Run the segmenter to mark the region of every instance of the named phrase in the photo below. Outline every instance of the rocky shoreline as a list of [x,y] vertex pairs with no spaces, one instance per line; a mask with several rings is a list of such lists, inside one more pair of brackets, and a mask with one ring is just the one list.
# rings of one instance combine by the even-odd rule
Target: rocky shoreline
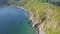
[[[29,15],[28,17],[29,19],[32,23],[31,22],[32,26],[33,27],[39,32],[36,34],[41,34],[41,30],[40,32],[41,29],[43,32],[42,27],[38,26],[44,21],[45,17],[44,17],[39,21],[36,20],[32,14],[31,11],[19,6],[15,6],[11,5],[11,6],[20,8],[25,10],[28,11]],[[44,34],[45,34],[45,33],[44,32]]]

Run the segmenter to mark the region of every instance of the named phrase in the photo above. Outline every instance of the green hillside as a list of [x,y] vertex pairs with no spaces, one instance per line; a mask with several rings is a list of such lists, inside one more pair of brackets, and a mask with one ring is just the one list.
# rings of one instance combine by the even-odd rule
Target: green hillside
[[[60,34],[60,6],[54,5],[56,4],[49,3],[49,1],[54,2],[58,2],[59,1],[60,3],[60,0],[22,0],[18,1],[14,0],[13,1],[11,0],[7,1],[12,5],[23,7],[26,9],[27,9],[32,12],[32,16],[36,18],[36,21],[38,21],[42,19],[44,17],[47,19],[43,19],[45,20],[40,24],[44,24],[41,26],[43,26],[43,30],[47,33],[45,34]],[[47,1],[47,2],[46,3],[46,1]]]

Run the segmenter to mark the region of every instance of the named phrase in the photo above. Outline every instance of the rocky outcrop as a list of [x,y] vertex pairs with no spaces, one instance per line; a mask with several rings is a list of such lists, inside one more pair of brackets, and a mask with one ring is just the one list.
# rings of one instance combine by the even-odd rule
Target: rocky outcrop
[[46,16],[42,17],[40,20],[36,20],[38,19],[34,16],[33,16],[31,11],[28,12],[30,13],[29,20],[33,21],[32,22],[32,27],[38,27],[46,18]]

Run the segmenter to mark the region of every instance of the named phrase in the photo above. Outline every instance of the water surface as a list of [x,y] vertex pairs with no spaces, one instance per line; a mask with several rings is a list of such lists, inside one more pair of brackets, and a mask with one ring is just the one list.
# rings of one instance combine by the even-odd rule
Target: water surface
[[28,20],[28,12],[27,14],[26,10],[20,8],[9,6],[2,6],[4,7],[0,7],[0,34],[36,34],[36,30],[30,25],[32,24],[28,24],[31,22]]

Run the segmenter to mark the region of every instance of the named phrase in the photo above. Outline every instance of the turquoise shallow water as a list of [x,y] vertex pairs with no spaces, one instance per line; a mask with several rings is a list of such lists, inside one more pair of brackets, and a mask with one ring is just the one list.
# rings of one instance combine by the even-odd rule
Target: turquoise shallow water
[[28,12],[27,14],[26,10],[20,8],[9,6],[3,6],[5,7],[0,7],[0,34],[36,34],[36,30],[32,27],[30,23],[31,23],[28,19]]

